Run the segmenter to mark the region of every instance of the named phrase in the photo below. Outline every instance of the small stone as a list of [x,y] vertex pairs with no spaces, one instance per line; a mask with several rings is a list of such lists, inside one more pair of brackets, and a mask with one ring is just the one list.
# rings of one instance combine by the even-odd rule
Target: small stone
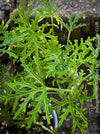
[[88,4],[88,5],[85,6],[88,8],[90,8],[92,6]]
[[90,104],[89,108],[90,106],[90,108],[93,107],[93,104]]
[[68,3],[71,5],[74,3],[71,1]]
[[53,132],[53,126],[50,126],[50,128]]
[[66,121],[70,121],[69,117],[68,119],[67,117]]
[[93,106],[92,109],[95,110],[96,108],[96,106]]
[[93,7],[93,11],[96,15],[97,14],[97,10],[94,8]]
[[87,18],[86,17],[85,13],[83,16],[83,19]]
[[77,8],[78,6],[78,4],[75,4],[74,7]]
[[86,8],[83,6],[81,6],[80,9],[84,10]]
[[98,1],[96,0],[92,0],[93,3],[96,3]]
[[83,2],[83,0],[79,0],[79,2]]

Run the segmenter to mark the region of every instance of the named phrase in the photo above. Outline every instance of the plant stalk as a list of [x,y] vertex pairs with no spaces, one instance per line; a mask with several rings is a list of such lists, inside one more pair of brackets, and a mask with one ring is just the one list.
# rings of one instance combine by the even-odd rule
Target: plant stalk
[[52,30],[52,35],[54,35],[54,29],[53,22],[53,18],[51,14],[51,18]]
[[62,89],[49,87],[46,87],[46,90],[56,91],[60,91],[64,92],[62,91],[67,92],[73,92],[73,90],[69,89]]
[[41,126],[42,128],[46,130],[52,134],[54,134],[51,130],[44,126],[42,122],[36,122],[36,124]]
[[71,30],[69,30],[68,34],[67,43],[67,47],[68,45],[71,33]]

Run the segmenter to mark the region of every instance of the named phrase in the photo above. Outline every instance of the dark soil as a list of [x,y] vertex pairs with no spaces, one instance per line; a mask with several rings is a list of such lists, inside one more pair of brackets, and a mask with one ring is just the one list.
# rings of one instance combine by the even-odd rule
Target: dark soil
[[[43,129],[40,125],[36,125],[32,124],[31,128],[29,130],[25,130],[27,129],[23,126],[24,127],[20,128],[16,125],[9,125],[4,121],[0,123],[0,134],[51,134],[49,132]],[[40,115],[40,118],[42,118],[44,126],[48,127],[49,129],[53,130],[53,119],[51,119],[52,125],[47,125],[47,123],[45,119],[43,120],[44,115]]]
[[[83,104],[85,105],[80,107],[83,108],[83,107],[87,109],[86,110],[84,113],[87,118],[88,124],[88,128],[86,128],[86,134],[100,134],[100,113],[96,113],[96,110],[95,101],[93,102],[89,102],[87,101]],[[32,125],[31,129],[27,130],[23,127],[24,128],[19,128],[16,126],[14,125],[10,126],[6,125],[8,124],[4,121],[0,123],[0,134],[51,134],[48,131],[44,130],[41,126],[32,124]],[[72,120],[71,116],[69,115],[66,120],[65,120],[60,128],[58,128],[58,130],[59,134],[63,134],[61,133],[65,132],[65,134],[71,134]],[[51,120],[52,124],[47,126],[49,128],[52,130],[53,130],[53,117]],[[74,134],[81,134],[81,133],[78,128],[77,128]],[[47,123],[45,119],[42,119],[45,126],[47,125]],[[40,119],[41,118],[45,115],[40,115]],[[66,108],[65,106],[64,108]]]

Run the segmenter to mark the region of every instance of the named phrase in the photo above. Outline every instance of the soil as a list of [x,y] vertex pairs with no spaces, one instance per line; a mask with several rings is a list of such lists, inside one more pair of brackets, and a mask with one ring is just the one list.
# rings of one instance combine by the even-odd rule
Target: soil
[[[95,102],[96,101],[92,102],[85,101],[84,106],[81,106],[82,109],[83,107],[87,109],[86,110],[84,113],[87,118],[88,124],[88,128],[86,128],[86,134],[100,134],[100,113],[96,113],[96,109]],[[0,125],[0,134],[51,134],[48,131],[44,130],[41,126],[32,124],[32,125],[31,129],[27,130],[23,127],[24,128],[18,128],[18,127],[14,125],[15,126],[8,126],[6,122],[1,122]],[[59,129],[58,127],[58,130],[59,134],[63,134],[61,133],[65,132],[65,134],[71,134],[72,120],[71,116],[69,115],[65,121],[63,123]],[[49,128],[52,130],[53,130],[53,117],[51,120],[52,124],[47,126]],[[82,133],[78,130],[80,129],[76,129],[75,133],[73,134],[80,134]],[[43,121],[44,125],[46,125],[47,124],[45,118]],[[40,118],[41,118],[45,115],[41,115]],[[65,106],[64,108],[66,108]]]
[[[100,0],[62,0],[58,1],[60,0],[55,0],[55,3],[53,9],[54,10],[59,7],[63,5],[63,6],[58,12],[58,13],[61,17],[66,18],[68,14],[69,13],[74,16],[75,16],[75,15],[77,12],[80,13],[84,11],[87,11],[86,16],[91,16],[91,17],[95,16],[98,17],[96,16],[100,17]],[[31,7],[36,8],[38,5],[39,7],[39,0],[35,0],[34,5]],[[51,3],[52,0],[48,0],[48,3]]]

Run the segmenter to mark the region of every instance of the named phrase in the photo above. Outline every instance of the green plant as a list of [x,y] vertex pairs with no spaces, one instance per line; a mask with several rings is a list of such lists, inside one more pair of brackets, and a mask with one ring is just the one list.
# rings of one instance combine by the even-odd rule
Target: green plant
[[[7,84],[6,86],[6,84],[8,80],[9,76],[9,74],[7,72],[7,67],[3,65],[0,64],[0,96],[3,95],[4,95],[4,89],[6,89]],[[5,90],[5,91],[6,91],[7,90]]]
[[8,108],[8,105],[5,105],[4,107],[3,101],[1,99],[3,95],[4,97],[7,93],[11,93],[7,84],[9,82],[9,78],[11,81],[12,77],[9,76],[8,70],[7,66],[0,64],[0,123],[5,121],[6,119],[6,123],[9,125],[13,124],[12,113],[9,113],[9,109],[11,108],[13,104],[11,102]]
[[74,29],[85,26],[85,24],[81,24],[80,22],[80,24],[76,24],[80,18],[84,15],[85,11],[80,14],[80,15],[77,13],[73,21],[72,20],[71,16],[72,15],[68,14],[68,18],[69,26],[68,24],[63,22],[64,21],[60,21],[61,23],[68,31],[67,45],[68,45],[71,33]]
[[[79,44],[79,40],[74,40],[74,44],[70,40],[70,35],[73,29],[83,26],[83,24],[76,25],[76,21],[77,23],[81,16],[82,17],[83,13],[80,15],[77,14],[73,22],[70,15],[68,15],[69,22],[69,26],[62,21],[58,16],[54,16],[57,10],[53,12],[52,10],[55,0],[53,0],[49,7],[47,0],[40,0],[41,4],[46,8],[40,8],[34,9],[34,15],[33,13],[34,18],[30,23],[31,0],[29,0],[29,7],[26,15],[24,11],[24,6],[21,6],[26,2],[21,0],[21,4],[19,7],[19,16],[17,19],[15,15],[11,15],[11,19],[18,25],[12,31],[8,32],[8,31],[4,32],[3,42],[0,46],[0,50],[1,54],[7,53],[15,58],[14,62],[18,60],[20,61],[23,68],[23,72],[17,73],[15,77],[11,81],[7,83],[9,87],[9,91],[4,97],[3,95],[1,99],[5,101],[5,105],[12,104],[12,114],[14,115],[13,120],[17,119],[20,127],[24,124],[24,125],[28,130],[31,126],[33,122],[40,125],[51,133],[55,133],[42,125],[44,124],[38,121],[39,114],[44,113],[46,114],[47,123],[50,124],[50,114],[55,108],[59,116],[60,121],[59,122],[59,127],[70,113],[73,119],[72,133],[74,133],[76,127],[78,127],[82,134],[85,134],[85,129],[88,125],[87,120],[83,113],[84,113],[85,109],[80,109],[78,105],[80,102],[83,106],[85,100],[91,101],[96,98],[96,93],[97,89],[96,80],[97,79],[95,69],[96,71],[96,59],[98,55],[97,50],[93,48],[92,43],[95,39],[95,37],[93,38],[88,37],[84,42],[82,37]],[[66,46],[59,44],[57,36],[54,36],[54,27],[59,27],[53,23],[53,18],[56,18],[57,22],[60,22],[69,32]],[[82,84],[83,81],[87,81],[89,85],[93,85],[93,95],[88,97],[88,90],[84,90],[84,84]],[[51,24],[47,23],[40,25],[38,23],[46,17],[51,17]],[[45,80],[53,76],[52,87],[47,87]],[[61,99],[61,101],[49,96],[49,94],[57,94]],[[85,74],[84,69],[79,68],[84,64],[88,71]],[[67,81],[68,85],[66,89],[61,88],[62,84],[66,83]],[[48,33],[44,33],[45,27],[51,27]],[[56,104],[53,108],[48,104],[52,102]],[[61,110],[66,104],[67,106],[66,110]],[[55,83],[59,86],[55,89]],[[27,111],[27,107],[30,108],[30,111]],[[19,103],[19,102],[23,98],[25,99]],[[37,13],[39,10],[39,14]],[[6,47],[9,46],[9,48]],[[14,92],[14,94],[11,93]]]

